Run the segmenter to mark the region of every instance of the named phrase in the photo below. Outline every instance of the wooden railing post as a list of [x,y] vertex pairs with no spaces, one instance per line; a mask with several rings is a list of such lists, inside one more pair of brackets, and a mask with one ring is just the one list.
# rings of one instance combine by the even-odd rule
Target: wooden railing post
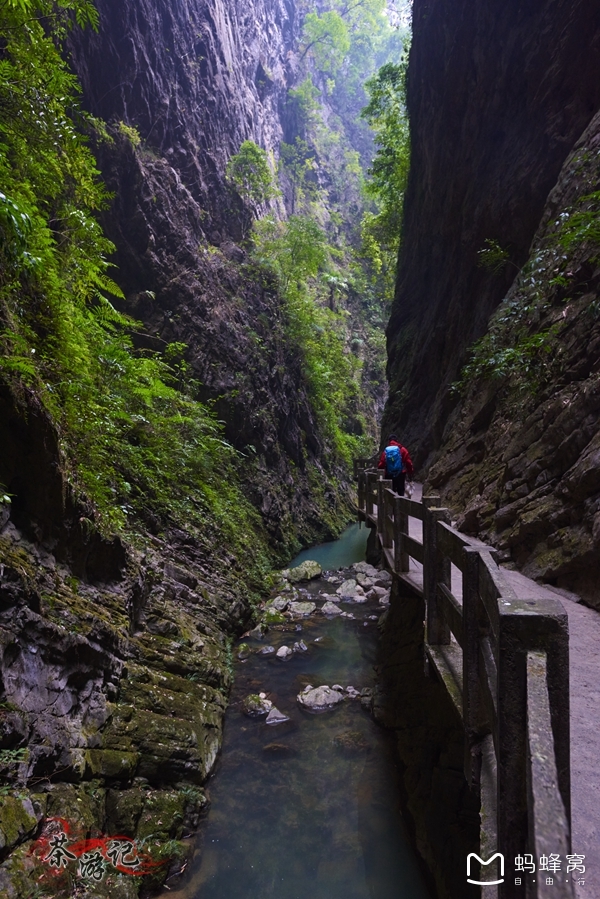
[[463,719],[465,730],[465,747],[464,764],[465,778],[470,785],[478,790],[480,781],[481,757],[473,758],[473,749],[478,743],[482,734],[483,714],[481,699],[479,653],[480,632],[479,593],[479,550],[475,547],[463,547],[463,588],[462,593],[463,625]]
[[365,474],[364,470],[358,470],[358,507],[359,511],[364,513],[365,509]]
[[385,545],[385,522],[386,500],[386,489],[392,487],[392,480],[381,479],[377,481],[377,531],[382,539],[382,545]]
[[[508,859],[515,857],[528,842],[528,808],[526,778],[527,739],[527,651],[542,650],[547,653],[547,680],[558,783],[568,822],[570,817],[569,714],[568,626],[566,612],[557,600],[500,600],[499,611],[497,713],[498,729],[496,748],[498,768],[498,846]],[[512,899],[516,894],[514,886],[506,882],[499,889],[500,899]]]
[[402,504],[400,496],[395,496],[393,503],[394,507],[394,526],[393,535],[394,547],[395,569],[398,572],[409,572],[410,557],[408,553],[404,551],[404,537],[408,535],[408,515],[401,510]]
[[366,514],[369,519],[373,514],[373,487],[379,476],[373,472],[366,472]]
[[380,479],[377,483],[377,531],[378,535],[382,535],[383,531],[384,517],[384,481]]
[[394,508],[393,503],[392,480],[385,480],[382,482],[384,485],[383,493],[384,501],[384,524],[382,536],[382,544],[384,548],[391,549],[393,542],[393,524],[392,519]]
[[437,529],[437,521],[449,522],[450,517],[447,509],[433,508],[424,508],[423,531],[424,556],[423,573],[423,583],[427,614],[427,642],[431,645],[450,644],[450,629],[442,614],[438,598],[437,583],[444,583],[449,589],[451,585],[451,575],[450,560],[444,558],[438,550]]

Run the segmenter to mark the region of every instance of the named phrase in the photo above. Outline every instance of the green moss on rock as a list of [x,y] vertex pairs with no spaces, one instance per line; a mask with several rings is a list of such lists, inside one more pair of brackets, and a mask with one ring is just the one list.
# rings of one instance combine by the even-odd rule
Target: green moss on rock
[[6,850],[16,845],[34,832],[38,824],[39,819],[29,796],[3,796],[0,805],[0,850]]
[[86,776],[93,778],[104,778],[110,780],[131,780],[134,775],[140,759],[140,753],[106,749],[92,749],[85,752]]

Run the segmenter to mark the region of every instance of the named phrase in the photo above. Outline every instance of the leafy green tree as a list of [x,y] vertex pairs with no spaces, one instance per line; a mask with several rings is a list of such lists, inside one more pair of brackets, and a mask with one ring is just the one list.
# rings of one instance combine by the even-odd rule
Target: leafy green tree
[[292,215],[296,214],[298,205],[302,203],[304,199],[314,200],[318,198],[319,189],[314,177],[316,166],[315,154],[307,142],[297,136],[293,144],[287,144],[283,141],[280,145],[280,170],[288,179],[291,185],[291,211]]
[[367,214],[363,220],[363,231],[366,246],[380,245],[382,252],[396,256],[401,235],[403,199],[408,173],[410,156],[409,127],[405,103],[406,60],[399,64],[387,63],[366,85],[370,101],[361,114],[374,131],[377,151],[369,171],[370,178],[366,186],[367,194],[376,201],[377,212]]
[[239,152],[231,157],[227,165],[226,172],[227,177],[245,202],[258,205],[266,203],[277,195],[267,153],[252,141],[246,140],[241,144]]
[[319,69],[326,73],[335,73],[341,66],[350,48],[350,37],[347,23],[337,10],[332,9],[319,14],[312,12],[305,17],[303,33],[304,48],[301,56],[302,60],[310,50]]
[[312,78],[308,74],[297,88],[293,88],[288,91],[287,100],[288,111],[295,120],[296,129],[300,135],[305,136],[308,130],[320,120],[320,107],[319,100],[321,91],[313,84]]
[[329,250],[325,234],[315,221],[305,216],[292,216],[285,222],[279,222],[271,218],[260,220],[255,224],[254,235],[255,254],[261,261],[274,268],[285,291],[291,283],[314,278],[325,266],[329,258]]

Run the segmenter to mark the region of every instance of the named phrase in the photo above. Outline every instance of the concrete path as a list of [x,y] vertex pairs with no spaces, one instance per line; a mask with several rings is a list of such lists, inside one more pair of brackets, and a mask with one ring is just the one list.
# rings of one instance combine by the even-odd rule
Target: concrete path
[[570,714],[571,738],[572,852],[586,856],[585,884],[576,886],[578,899],[600,899],[600,614],[581,604],[574,594],[537,584],[518,572],[505,570],[505,576],[518,596],[531,598],[548,597],[560,600],[568,615],[570,639]]
[[[566,591],[540,585],[521,574],[502,567],[507,580],[520,598],[540,598],[547,597],[561,601],[568,615],[570,638],[570,710],[571,746],[572,853],[585,855],[585,883],[576,886],[577,899],[600,899],[600,613],[581,604],[579,597]],[[409,572],[410,580],[422,588],[422,565],[411,558]],[[462,574],[452,565],[452,592],[459,599],[462,595]],[[409,517],[409,534],[416,539],[422,540],[422,522]],[[421,501],[422,486],[416,483],[412,499]]]

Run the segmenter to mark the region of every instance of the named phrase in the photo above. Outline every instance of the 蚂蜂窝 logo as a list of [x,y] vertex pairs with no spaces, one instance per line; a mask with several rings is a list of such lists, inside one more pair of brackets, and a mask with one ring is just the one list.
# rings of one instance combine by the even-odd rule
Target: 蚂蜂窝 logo
[[[467,857],[467,882],[476,885],[496,885],[504,882],[504,857],[502,853],[496,851],[486,862],[475,853],[470,853]],[[475,880],[471,878],[471,861],[475,860],[483,866],[486,866],[492,863],[496,858],[500,858],[499,869],[499,873],[500,879],[490,881],[480,880]]]

